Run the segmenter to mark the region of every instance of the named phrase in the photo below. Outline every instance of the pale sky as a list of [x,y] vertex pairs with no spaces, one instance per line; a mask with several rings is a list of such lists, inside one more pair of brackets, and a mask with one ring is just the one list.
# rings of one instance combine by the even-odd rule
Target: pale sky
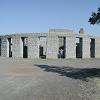
[[0,0],[0,34],[10,34],[18,32],[23,32],[21,33],[28,32],[48,32],[49,28],[61,28],[70,29],[75,31],[78,32],[80,28],[84,28],[86,30],[87,34],[98,35],[100,35],[100,25],[90,25],[90,23],[88,21],[90,16],[93,11],[97,11],[97,8],[100,7],[100,0]]

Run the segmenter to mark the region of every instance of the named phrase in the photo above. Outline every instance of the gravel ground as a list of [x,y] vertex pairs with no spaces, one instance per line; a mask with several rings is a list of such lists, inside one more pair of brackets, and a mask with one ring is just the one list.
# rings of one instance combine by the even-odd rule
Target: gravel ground
[[70,59],[66,60],[62,59],[56,60],[33,59],[16,59],[0,58],[0,100],[100,100],[100,59]]

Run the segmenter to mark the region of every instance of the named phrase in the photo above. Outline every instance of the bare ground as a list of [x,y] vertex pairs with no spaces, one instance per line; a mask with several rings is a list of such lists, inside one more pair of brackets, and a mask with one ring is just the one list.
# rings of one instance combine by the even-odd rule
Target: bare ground
[[70,59],[66,60],[62,59],[57,60],[53,60],[33,59],[16,59],[0,58],[0,100],[100,100],[100,59]]

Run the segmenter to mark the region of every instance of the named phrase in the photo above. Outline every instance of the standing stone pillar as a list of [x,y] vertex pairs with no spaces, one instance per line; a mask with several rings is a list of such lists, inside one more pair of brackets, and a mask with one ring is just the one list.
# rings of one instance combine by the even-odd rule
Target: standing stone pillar
[[20,57],[23,58],[23,41],[21,36],[19,40],[20,42],[19,44],[20,48]]
[[83,51],[82,49],[83,54],[83,58],[90,58],[90,38],[88,36],[84,36],[83,39]]
[[95,40],[95,58],[100,58],[100,37],[96,37]]
[[39,37],[34,35],[33,36],[29,36],[28,39],[28,58],[39,58]]
[[66,56],[65,54],[66,58],[76,58],[76,41],[74,40],[76,40],[74,35],[70,36],[67,36],[66,39]]
[[7,41],[6,37],[2,37],[4,38],[1,38],[1,56],[3,57],[7,57]]
[[12,39],[12,57],[15,58],[22,57],[20,52],[21,44],[20,46],[21,37],[17,36],[13,36]]
[[6,39],[7,43],[7,57],[9,57],[9,43],[8,38]]
[[57,34],[52,32],[50,33],[49,31],[47,38],[47,52],[46,56],[47,54],[47,59],[57,59],[58,57],[59,43],[58,39],[59,41]]

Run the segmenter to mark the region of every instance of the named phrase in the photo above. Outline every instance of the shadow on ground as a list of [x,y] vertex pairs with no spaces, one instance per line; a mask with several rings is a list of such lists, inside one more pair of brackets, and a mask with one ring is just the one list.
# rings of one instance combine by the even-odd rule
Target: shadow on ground
[[75,79],[79,79],[84,81],[88,81],[87,77],[88,78],[100,77],[100,68],[75,68],[68,66],[64,67],[66,66],[62,66],[60,67],[56,66],[42,65],[35,65],[37,66],[43,69],[44,69],[44,71],[56,73],[60,74],[62,76],[71,77],[69,78]]

